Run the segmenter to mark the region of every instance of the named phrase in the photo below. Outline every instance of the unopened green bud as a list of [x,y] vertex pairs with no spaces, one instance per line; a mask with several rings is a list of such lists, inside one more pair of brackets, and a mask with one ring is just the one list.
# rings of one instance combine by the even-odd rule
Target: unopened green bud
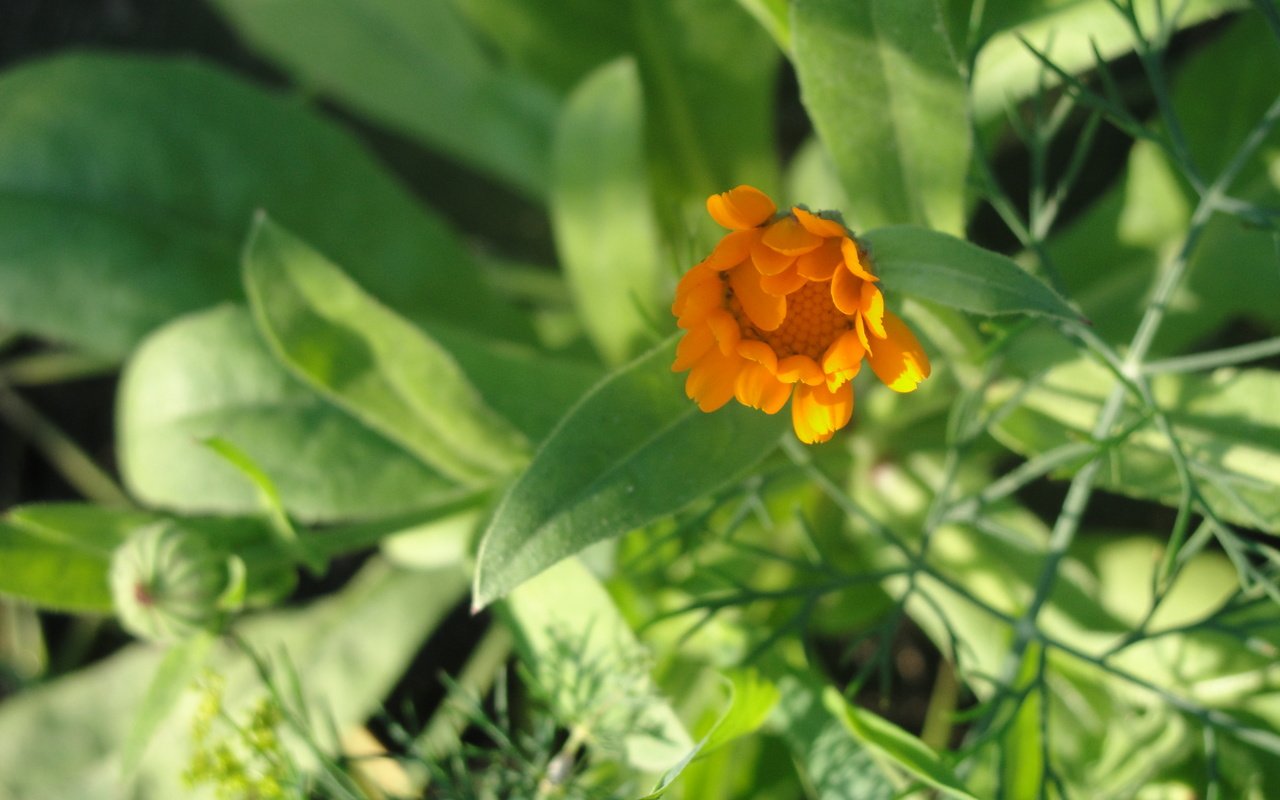
[[114,604],[121,623],[127,630],[141,638],[163,642],[182,641],[201,631],[219,629],[224,617],[221,600],[232,578],[227,555],[214,549],[201,536],[170,522],[160,522],[135,531],[114,553],[111,570],[111,585]]

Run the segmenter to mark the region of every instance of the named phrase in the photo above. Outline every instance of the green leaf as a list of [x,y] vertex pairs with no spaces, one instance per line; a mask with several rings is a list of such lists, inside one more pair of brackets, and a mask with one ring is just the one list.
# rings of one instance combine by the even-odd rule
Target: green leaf
[[753,669],[737,669],[724,676],[728,694],[728,700],[724,711],[706,734],[676,765],[666,772],[653,791],[640,800],[655,800],[663,795],[695,758],[709,755],[717,749],[741,737],[753,733],[762,727],[779,699],[778,688]]
[[373,119],[415,137],[505,181],[531,197],[541,197],[547,184],[546,166],[556,105],[553,92],[517,73],[503,71],[490,57],[483,45],[446,2],[413,0],[217,0],[215,4],[247,39],[308,85]]
[[735,405],[704,415],[685,396],[669,367],[674,359],[674,341],[669,341],[609,376],[572,409],[535,455],[533,462],[501,502],[479,548],[473,603],[479,609],[544,569],[591,544],[629,532],[729,484],[773,449],[787,421]]
[[647,672],[644,651],[603,585],[576,559],[567,559],[514,590],[502,608],[514,624],[520,646],[539,688],[548,694],[554,712],[566,727],[583,729],[590,738],[622,741],[626,761],[632,767],[647,772],[666,770],[693,745],[671,706],[661,697]]
[[957,234],[962,233],[965,217],[964,196],[971,144],[965,87],[948,40],[940,6],[932,0],[797,0],[792,4],[793,58],[804,101],[816,130],[836,164],[850,200],[848,220],[861,229],[891,224],[914,223]]
[[636,54],[645,91],[653,187],[668,241],[687,241],[691,229],[718,236],[723,234],[706,215],[705,197],[746,182],[770,193],[776,190],[778,175],[774,130],[776,113],[774,99],[780,55],[766,31],[737,4],[720,0],[685,0],[678,2],[629,1],[635,40],[631,50]]
[[270,477],[252,457],[234,443],[226,439],[214,436],[201,441],[204,445],[238,470],[258,491],[261,508],[266,522],[281,549],[309,568],[313,575],[322,576],[328,563],[321,554],[312,550],[301,540],[283,504],[280,492]]
[[[116,509],[81,503],[52,503],[14,507],[0,521],[0,552],[4,553],[6,569],[0,572],[0,592],[22,597],[44,608],[92,613],[112,613],[113,607],[108,578],[113,552],[136,529],[169,517],[156,513],[131,509]],[[182,518],[180,524],[207,537],[210,543],[229,552],[243,553],[249,558],[249,603],[259,605],[279,599],[291,589],[296,578],[290,562],[275,555],[270,532],[259,520],[223,517],[195,518]]]
[[216,638],[212,633],[201,631],[191,638],[169,648],[157,668],[136,713],[133,725],[130,729],[121,751],[121,766],[124,776],[132,776],[137,769],[148,746],[161,725],[177,707],[184,693],[189,689],[208,660]]
[[842,723],[850,734],[895,766],[951,797],[963,800],[977,800],[934,751],[917,738],[880,716],[849,704],[835,687],[828,687],[823,694],[823,704]]
[[823,680],[814,676],[798,672],[782,676],[778,684],[781,695],[777,713],[779,731],[817,800],[892,800],[896,795],[895,788],[864,745],[850,736],[843,725],[823,704]]
[[768,31],[783,52],[790,51],[791,39],[789,0],[738,0],[739,4],[756,18],[763,28]]
[[453,355],[489,406],[518,428],[531,441],[540,441],[551,431],[564,414],[604,374],[599,365],[552,356],[527,346],[485,338],[457,328],[440,324],[428,324],[424,329]]
[[375,300],[323,256],[264,216],[258,220],[244,254],[244,278],[255,320],[276,356],[297,376],[364,423],[456,480],[476,485],[511,471],[525,461],[523,436],[486,406],[451,355],[423,332]]
[[566,94],[593,69],[626,53],[634,51],[632,17],[627,7],[631,0],[604,4],[596,0],[559,0],[553,3],[534,3],[527,0],[451,0],[459,13],[500,51],[505,61]]
[[[1228,521],[1280,535],[1280,372],[1257,369],[1253,370],[1222,370],[1210,375],[1163,375],[1151,381],[1156,403],[1165,410],[1188,461],[1189,468],[1210,507]],[[1055,367],[1029,387],[1007,385],[988,399],[996,404],[1011,391],[1021,392],[1022,403],[993,431],[1005,445],[1026,456],[1045,452],[1069,442],[1087,439],[1114,380],[1107,371],[1091,362],[1077,361]],[[1120,443],[1109,448],[1097,477],[1099,486],[1127,495],[1178,507],[1183,493],[1167,439],[1148,421]],[[1139,409],[1130,408],[1124,420],[1138,420]],[[1064,466],[1060,476],[1079,468],[1079,462]]]
[[402,449],[321,398],[279,365],[262,343],[245,308],[223,307],[179,319],[146,339],[122,374],[117,405],[118,456],[122,475],[132,494],[146,504],[191,513],[254,513],[262,510],[254,488],[237,470],[199,443],[215,435],[237,443],[270,477],[279,490],[283,507],[301,520],[330,521],[396,514],[424,508],[463,491]]
[[620,364],[642,351],[654,339],[653,322],[663,313],[662,302],[664,270],[660,269],[657,224],[653,216],[644,149],[643,97],[635,61],[625,57],[593,72],[571,96],[559,123],[555,143],[551,205],[552,223],[561,260],[581,317],[597,348],[609,363]]
[[463,248],[438,219],[429,215],[349,135],[294,102],[287,102],[195,61],[97,55],[70,55],[19,66],[0,79],[0,324],[78,346],[88,352],[120,359],[148,331],[184,312],[241,296],[237,256],[255,209],[263,207],[346,265],[363,286],[412,318],[435,316],[480,329],[519,333],[518,318],[500,310]]
[[1072,319],[1080,318],[1055,291],[1007,258],[943,233],[909,226],[896,226],[870,232],[861,238],[870,245],[875,268],[889,290],[971,312],[985,314],[1030,313]]
[[65,535],[60,531],[22,524],[11,515],[0,521],[0,555],[5,566],[0,572],[0,593],[21,598],[41,607],[83,613],[111,613],[112,601],[107,579],[112,548],[123,539],[123,532],[108,530],[77,530]]

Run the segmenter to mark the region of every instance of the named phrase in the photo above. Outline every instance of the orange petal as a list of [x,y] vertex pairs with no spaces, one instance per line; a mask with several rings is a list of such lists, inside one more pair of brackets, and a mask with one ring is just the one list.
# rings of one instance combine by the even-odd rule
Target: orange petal
[[793,207],[792,212],[802,227],[809,232],[820,237],[843,237],[846,233],[844,226],[838,222],[824,218],[799,207]]
[[825,375],[815,361],[807,355],[794,355],[778,360],[777,371],[777,378],[786,383],[794,383],[801,382],[808,385],[815,385],[825,382]]
[[751,251],[751,259],[758,271],[764,275],[772,275],[777,274],[785,270],[794,263],[795,257],[777,251],[765,245],[761,241],[757,241]]
[[775,213],[776,207],[771,199],[758,189],[747,185],[741,185],[729,191],[711,196],[707,201],[707,210],[714,220],[724,227],[736,230],[743,230],[760,226]]
[[796,387],[792,401],[792,414],[793,426],[798,438],[805,443],[816,443],[826,441],[838,430],[848,423],[852,415],[854,398],[851,385],[845,384],[833,392],[824,385],[816,386],[801,385]]
[[849,381],[857,375],[860,369],[862,360],[866,352],[854,331],[850,330],[843,333],[829,346],[822,360],[821,367],[827,378],[827,387],[832,390]]
[[737,352],[740,356],[764,366],[772,373],[777,373],[778,361],[775,351],[766,343],[758,340],[744,339],[738,343]]
[[871,352],[871,346],[862,315],[855,316],[855,329],[856,335],[862,345],[869,355]]
[[682,313],[682,309],[690,294],[705,291],[707,286],[715,286],[719,292],[719,274],[700,264],[695,266],[683,275],[676,287],[675,296],[672,306],[672,312],[678,316]]
[[778,274],[761,277],[761,287],[766,293],[776,296],[785,296],[794,292],[804,286],[809,281],[800,274],[794,263],[791,267]]
[[931,368],[928,358],[916,337],[904,322],[891,312],[885,312],[884,325],[887,335],[884,341],[877,343],[876,349],[869,357],[872,368],[881,381],[892,390],[899,392],[912,392],[922,380],[930,376]]
[[837,269],[832,277],[831,286],[831,294],[834,305],[844,314],[851,316],[859,311],[861,280],[845,269]]
[[792,256],[797,256],[811,251],[819,247],[822,243],[822,237],[812,234],[803,227],[791,216],[786,216],[768,226],[762,237],[762,242],[769,247],[781,253]]
[[724,302],[724,289],[719,286],[703,286],[695,289],[677,301],[678,309],[672,308],[677,312],[678,324],[681,328],[688,329],[702,322],[710,312],[721,308]]
[[739,402],[746,406],[762,410],[769,414],[777,413],[785,404],[791,393],[791,386],[780,382],[767,368],[760,364],[752,363],[741,370],[738,374],[735,385],[735,395]]
[[718,271],[728,269],[745,261],[750,255],[752,246],[756,244],[760,237],[760,231],[754,228],[747,230],[736,230],[725,235],[716,246],[708,257],[701,262],[701,266]]
[[798,257],[796,262],[799,273],[810,280],[821,281],[831,279],[836,269],[844,264],[840,241],[836,239],[826,239],[819,248]]
[[699,326],[690,329],[679,341],[676,352],[676,359],[672,366],[672,372],[680,372],[688,369],[699,360],[710,350],[715,346],[715,338],[708,326]]
[[786,298],[767,294],[760,285],[761,276],[751,265],[742,265],[729,271],[731,288],[751,322],[760,330],[771,331],[777,329],[786,316]]
[[734,354],[741,337],[740,327],[736,319],[727,311],[723,309],[715,309],[706,315],[706,324],[719,346],[720,351],[726,355]]
[[846,237],[841,242],[843,256],[849,271],[854,275],[867,281],[875,282],[879,279],[872,274],[863,256],[863,252],[853,239]]
[[713,348],[697,363],[693,366],[686,381],[686,394],[697,403],[700,409],[705,412],[713,411],[725,405],[734,395],[736,379],[740,368],[745,362],[736,355],[726,356],[717,349]]
[[871,334],[881,339],[885,338],[886,333],[883,322],[885,313],[883,293],[873,284],[864,282],[861,288],[859,305],[862,317],[865,321],[867,328]]

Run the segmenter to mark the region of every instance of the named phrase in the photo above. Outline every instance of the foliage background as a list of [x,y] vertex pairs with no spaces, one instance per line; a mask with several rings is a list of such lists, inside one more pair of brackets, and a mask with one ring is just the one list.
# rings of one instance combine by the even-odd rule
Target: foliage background
[[[639,796],[658,787],[682,797],[891,797],[897,792],[988,797],[1271,796],[1280,791],[1274,662],[1280,439],[1277,80],[1280,16],[1272,2],[867,2],[747,0],[545,4],[512,0],[39,4],[16,0],[0,16],[0,382],[4,703],[0,703],[0,788],[12,797],[174,797],[191,755],[200,696],[183,690],[205,664],[221,677],[227,722],[267,695],[288,745],[282,781],[325,796]],[[780,440],[778,423],[735,407],[707,417],[690,410],[668,370],[666,305],[676,278],[715,242],[704,196],[747,181],[785,201],[836,209],[875,245],[890,292],[925,337],[938,372],[916,397],[861,389],[853,434],[812,452]],[[169,649],[134,642],[115,624],[105,577],[112,550],[154,519],[168,516],[247,563],[250,607],[230,641],[199,638]],[[238,762],[203,783],[236,795],[276,750],[249,741]],[[394,780],[369,778],[351,737],[366,727],[400,758]],[[899,224],[928,227],[1015,257],[1018,267],[943,237]],[[584,553],[526,582],[560,556]]]

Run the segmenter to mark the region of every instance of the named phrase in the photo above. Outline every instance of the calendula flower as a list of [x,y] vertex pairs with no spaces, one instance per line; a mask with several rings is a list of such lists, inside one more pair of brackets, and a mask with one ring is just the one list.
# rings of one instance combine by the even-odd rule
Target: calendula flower
[[796,437],[807,443],[824,442],[850,421],[855,403],[851,382],[866,359],[879,379],[896,392],[912,392],[930,373],[930,364],[916,337],[900,318],[887,310],[868,252],[839,221],[797,206],[780,215],[770,197],[746,185],[709,197],[706,207],[715,221],[729,230],[707,258],[692,268],[679,283],[672,309],[685,333],[679,342],[673,371],[689,370],[685,391],[706,413],[720,408],[731,399],[772,415],[790,402]]

